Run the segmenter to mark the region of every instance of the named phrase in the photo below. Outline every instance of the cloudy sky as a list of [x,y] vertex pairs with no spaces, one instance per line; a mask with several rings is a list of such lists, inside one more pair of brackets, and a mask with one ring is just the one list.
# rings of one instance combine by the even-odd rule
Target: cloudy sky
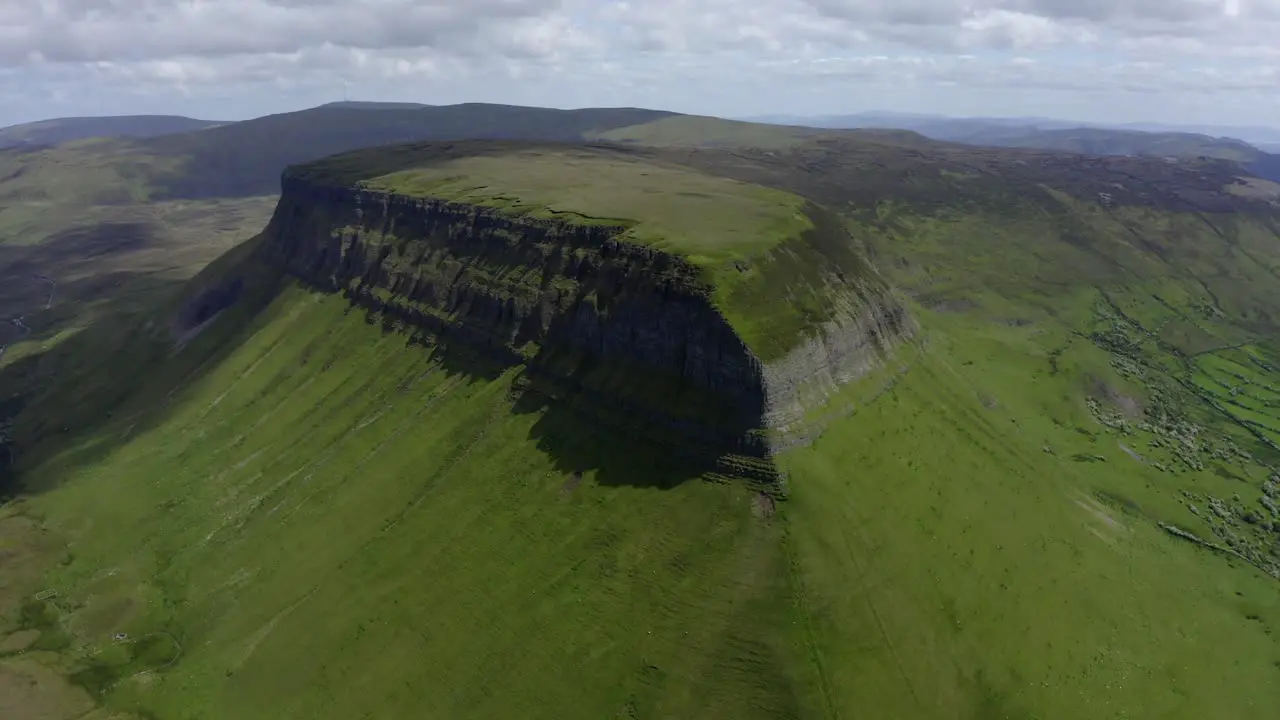
[[444,103],[483,101],[564,107],[633,105],[721,115],[844,113],[875,109],[969,115],[1038,115],[1097,121],[1143,120],[1280,126],[1280,0],[0,0],[0,125],[56,116],[134,113],[175,113],[215,119],[236,119],[305,107],[343,98],[345,84],[352,99]]

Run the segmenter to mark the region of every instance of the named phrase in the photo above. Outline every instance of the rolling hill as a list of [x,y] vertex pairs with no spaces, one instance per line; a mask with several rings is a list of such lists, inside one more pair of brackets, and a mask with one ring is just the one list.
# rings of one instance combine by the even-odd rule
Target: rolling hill
[[940,138],[970,144],[1050,149],[1098,155],[1143,155],[1182,158],[1205,156],[1249,163],[1259,155],[1258,149],[1242,141],[1196,134],[1163,132],[1159,133],[1096,128],[1044,129],[1015,128],[1004,129],[977,129],[970,133],[962,133]]
[[[531,717],[1237,718],[1263,715],[1280,700],[1280,659],[1272,636],[1280,619],[1280,419],[1275,371],[1280,365],[1280,186],[1241,176],[1237,163],[964,147],[901,133],[816,132],[620,110],[592,117],[473,107],[446,111],[485,135],[358,150],[284,169],[270,221],[193,277],[46,348],[32,347],[0,364],[0,398],[12,501],[0,510],[5,573],[0,597],[0,684],[18,708],[66,718]],[[150,204],[246,200],[268,166],[211,166],[209,188],[146,183]],[[212,158],[210,147],[180,136],[147,141],[145,157]],[[395,139],[405,129],[392,109],[365,137]],[[546,118],[522,127],[548,137],[499,137],[511,117]],[[277,124],[220,136],[261,145]]]
[[1139,155],[1183,159],[1207,157],[1239,162],[1246,172],[1274,181],[1280,181],[1280,161],[1264,147],[1231,137],[1216,136],[1156,125],[1134,127],[1081,126],[1074,123],[1043,118],[951,118],[938,116],[885,113],[866,113],[853,115],[806,118],[782,116],[767,118],[768,122],[828,129],[877,128],[908,130],[936,140],[982,146],[1045,149],[1096,155]]
[[[584,135],[670,116],[666,112],[620,109],[557,110],[483,105],[437,107],[383,103],[344,103],[161,137],[81,140],[49,148],[0,150],[0,287],[0,320],[20,319],[33,331],[23,337],[31,348],[61,341],[97,316],[131,313],[154,301],[265,224],[279,191],[279,175],[286,166],[357,148],[424,139],[501,138],[580,140]],[[62,304],[45,308],[46,278],[55,282]],[[78,126],[70,121],[50,121],[51,127]],[[11,359],[26,349],[11,346],[6,352]]]
[[[0,284],[12,290],[0,293],[0,320],[20,319],[30,328],[25,345],[5,346],[9,358],[65,339],[100,315],[130,314],[156,300],[266,223],[278,193],[280,172],[287,166],[362,147],[417,140],[491,139],[582,140],[698,146],[786,147],[830,132],[782,128],[638,109],[561,110],[478,104],[439,106],[387,103],[336,103],[298,112],[269,116],[190,133],[143,139],[87,139],[48,148],[0,150]],[[914,144],[928,141],[907,133],[848,131],[869,141]],[[42,294],[49,281],[56,283],[62,303],[47,309]]]
[[0,149],[41,147],[90,138],[143,138],[197,131],[218,125],[223,123],[176,116],[141,115],[137,116],[117,116],[62,118],[0,128]]
[[287,166],[363,147],[424,140],[491,139],[581,140],[586,134],[650,122],[672,114],[635,108],[564,110],[481,104],[466,104],[405,109],[328,106],[241,122],[201,133],[152,138],[135,146],[135,152],[178,163],[177,170],[160,172],[155,180],[160,198],[242,197],[278,192],[279,172]]

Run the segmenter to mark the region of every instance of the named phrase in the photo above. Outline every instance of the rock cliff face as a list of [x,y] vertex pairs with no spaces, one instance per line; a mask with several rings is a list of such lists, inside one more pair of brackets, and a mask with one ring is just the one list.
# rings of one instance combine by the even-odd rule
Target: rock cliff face
[[628,414],[659,421],[685,435],[719,441],[732,434],[739,452],[760,456],[770,452],[766,429],[784,427],[837,386],[872,367],[909,324],[901,308],[865,281],[844,288],[834,276],[828,289],[838,301],[831,319],[778,360],[762,363],[713,303],[714,290],[704,272],[679,256],[623,241],[624,227],[510,216],[494,209],[383,193],[359,188],[322,186],[286,175],[281,200],[267,231],[267,253],[289,273],[314,286],[343,293],[354,302],[434,335],[465,342],[567,383]]
[[761,375],[766,394],[765,412],[762,418],[763,425],[785,435],[794,424],[802,420],[807,411],[820,406],[841,386],[875,369],[894,345],[914,334],[914,322],[886,292],[869,296],[856,295],[862,302],[846,309],[782,358],[763,366]]

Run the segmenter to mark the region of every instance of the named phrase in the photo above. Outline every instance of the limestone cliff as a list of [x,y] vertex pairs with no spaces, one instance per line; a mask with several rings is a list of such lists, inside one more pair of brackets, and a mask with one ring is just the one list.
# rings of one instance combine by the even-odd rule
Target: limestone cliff
[[837,270],[822,276],[822,296],[832,298],[825,316],[776,357],[762,361],[714,303],[715,290],[704,271],[680,256],[624,241],[624,227],[509,215],[496,209],[386,193],[355,187],[321,185],[286,173],[282,199],[266,232],[267,250],[273,261],[312,286],[345,293],[352,301],[437,337],[465,342],[564,383],[607,407],[678,430],[682,437],[721,444],[731,435],[737,452],[767,456],[770,429],[784,429],[836,387],[875,365],[893,342],[909,332],[907,316],[881,285],[866,277],[850,279]]

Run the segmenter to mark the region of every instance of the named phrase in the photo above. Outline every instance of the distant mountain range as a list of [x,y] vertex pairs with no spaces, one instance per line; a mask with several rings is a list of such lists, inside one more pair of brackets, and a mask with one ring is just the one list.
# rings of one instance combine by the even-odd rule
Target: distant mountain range
[[876,128],[908,130],[936,140],[983,146],[1047,149],[1094,155],[1134,155],[1177,158],[1209,157],[1239,162],[1255,175],[1280,182],[1280,156],[1270,153],[1280,151],[1280,130],[1260,127],[1182,126],[1154,123],[1137,123],[1103,126],[1039,117],[1002,118],[954,118],[945,116],[886,112],[868,112],[853,115],[803,116],[770,115],[751,118],[755,122],[833,129]]
[[[1280,129],[1261,127],[1188,126],[1157,123],[1089,124],[1044,117],[950,117],[938,115],[876,111],[856,114],[811,116],[771,115],[748,118],[750,122],[831,130],[882,129],[912,132],[933,140],[983,146],[1055,150],[1093,155],[1137,155],[1185,159],[1207,157],[1240,162],[1250,173],[1280,182],[1280,153],[1280,133]],[[60,118],[0,128],[0,149],[19,147],[45,147],[88,138],[131,138],[165,142],[162,137],[171,136],[186,149],[207,145],[221,153],[226,146],[247,147],[243,143],[222,141],[263,128],[277,135],[285,124],[291,131],[312,135],[357,121],[349,112],[376,111],[376,117],[361,116],[359,137],[371,134],[377,143],[419,139],[419,127],[431,126],[437,138],[506,136],[502,131],[471,126],[472,109],[486,106],[464,104],[445,108],[420,103],[344,101],[325,104],[308,112],[323,129],[307,123],[300,128],[293,122],[298,113],[288,113],[245,123],[232,123],[163,115],[148,115]],[[567,111],[543,110],[536,123],[551,123],[535,132],[539,136],[574,138],[583,130],[576,124],[560,133],[554,127]],[[186,136],[191,132],[220,127],[226,137]],[[360,146],[354,136],[325,150],[335,152]],[[500,115],[513,109],[495,106],[493,112]],[[271,183],[278,163],[272,161]],[[289,161],[296,160],[287,150],[283,152]]]
[[925,130],[945,134],[971,132],[978,129],[1002,128],[1024,128],[1042,130],[1060,130],[1088,128],[1155,133],[1170,133],[1204,135],[1216,138],[1238,139],[1258,147],[1268,146],[1272,149],[1280,149],[1280,127],[1177,124],[1149,122],[1117,123],[1094,123],[1035,116],[1013,117],[955,117],[933,114],[870,111],[861,113],[804,116],[778,114],[741,118],[749,121],[776,124],[788,124],[827,128],[864,128],[873,127],[907,129],[928,134]]

